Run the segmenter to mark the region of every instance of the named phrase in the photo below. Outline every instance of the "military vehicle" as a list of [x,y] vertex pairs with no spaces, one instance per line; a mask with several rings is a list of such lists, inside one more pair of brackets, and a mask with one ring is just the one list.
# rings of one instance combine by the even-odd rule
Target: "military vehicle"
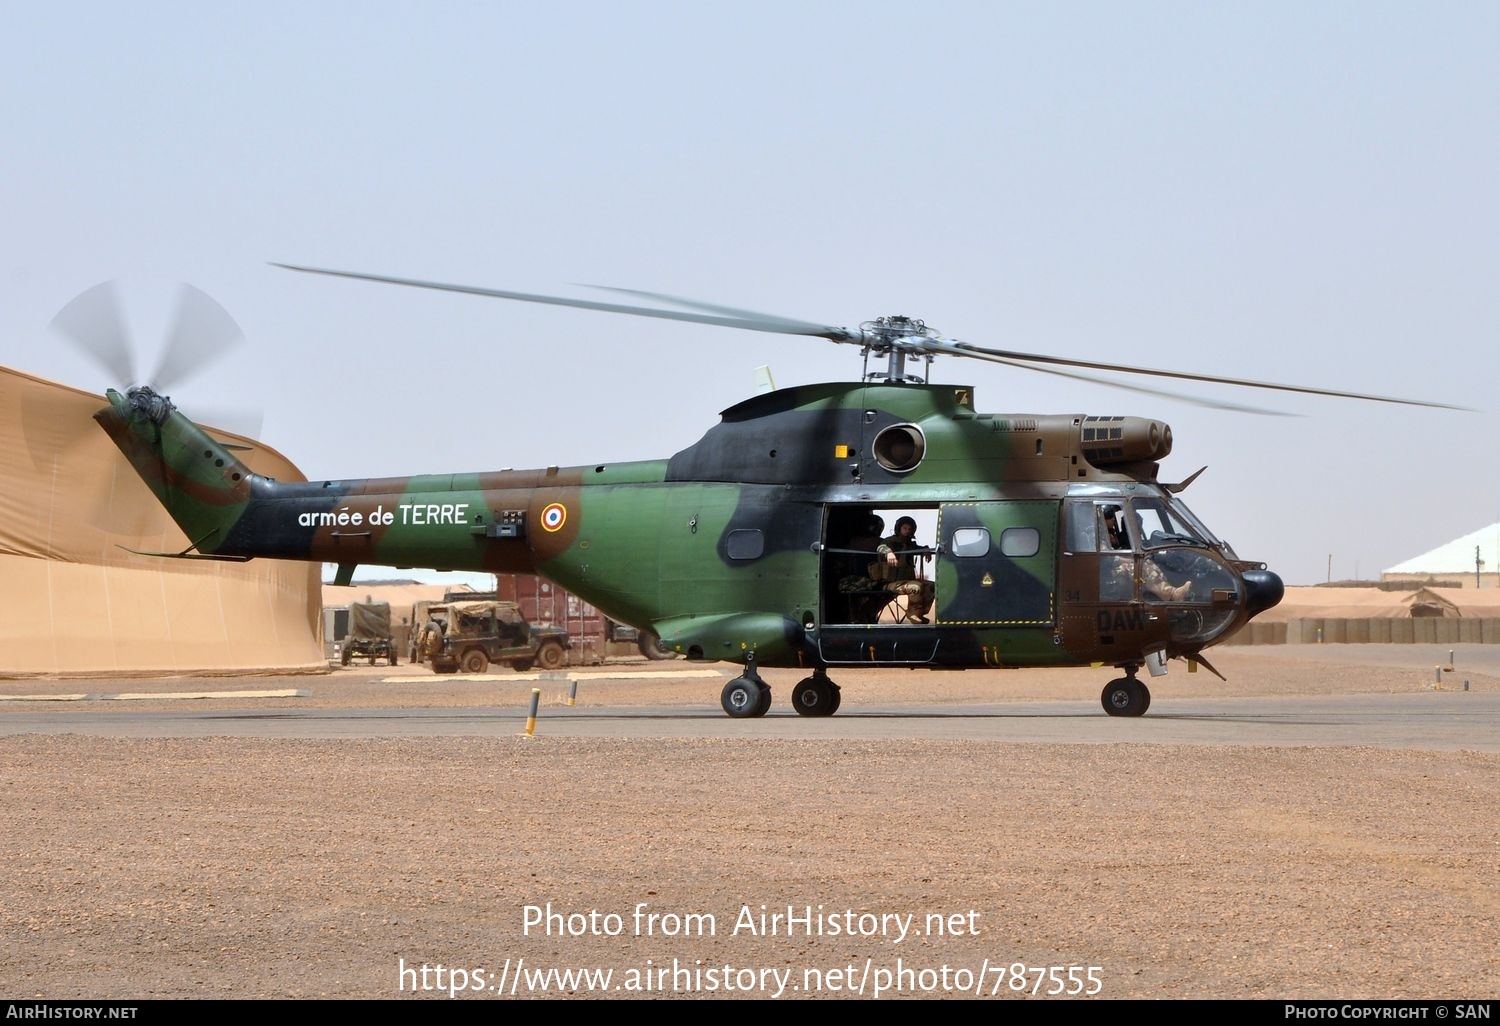
[[[281,483],[255,474],[149,384],[109,392],[96,418],[185,533],[186,549],[154,555],[191,559],[284,558],[336,563],[343,583],[359,564],[541,574],[621,621],[652,630],[668,648],[693,660],[731,660],[746,668],[722,690],[721,705],[733,717],[764,716],[773,701],[758,667],[803,667],[808,673],[791,691],[791,705],[800,715],[828,716],[841,702],[829,669],[867,666],[935,668],[1109,665],[1124,672],[1104,685],[1100,703],[1111,716],[1141,716],[1152,697],[1137,672],[1165,673],[1168,660],[1192,660],[1218,675],[1204,651],[1282,599],[1283,581],[1262,562],[1241,557],[1187,508],[1180,495],[1199,474],[1171,483],[1157,477],[1173,441],[1168,424],[1146,417],[983,412],[969,384],[939,384],[909,372],[907,362],[957,356],[1077,378],[1079,368],[1422,406],[1443,404],[993,349],[945,338],[919,320],[891,315],[845,329],[650,293],[632,293],[682,310],[573,299],[311,268],[292,269],[408,286],[824,339],[861,348],[866,364],[860,381],[793,386],[759,394],[727,409],[702,438],[666,459],[384,479]],[[899,513],[930,518],[934,535],[924,550],[934,569],[929,622],[883,622],[839,589],[852,560],[872,560],[862,537],[872,516]],[[1157,396],[1172,393],[1106,381]]]
[[421,639],[422,658],[436,673],[447,674],[462,670],[467,673],[484,673],[494,664],[504,664],[523,672],[538,666],[548,671],[565,666],[570,642],[566,629],[530,625],[515,603],[490,600],[465,600],[429,605]]
[[516,602],[530,622],[564,627],[571,639],[570,664],[601,664],[605,659],[640,655],[653,660],[672,659],[677,655],[665,648],[654,634],[614,620],[598,611],[593,605],[564,588],[531,574],[496,574],[497,598]]
[[372,667],[378,659],[385,659],[390,666],[397,666],[397,653],[391,630],[391,614],[389,602],[354,602],[349,605],[349,635],[342,641],[341,664],[348,667],[355,658],[366,658]]

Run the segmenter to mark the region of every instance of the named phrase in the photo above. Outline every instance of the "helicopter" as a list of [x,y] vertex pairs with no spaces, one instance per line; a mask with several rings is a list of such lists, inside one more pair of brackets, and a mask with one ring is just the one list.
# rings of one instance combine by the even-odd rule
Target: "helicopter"
[[[610,291],[661,306],[569,298],[278,263],[288,271],[820,339],[859,347],[865,359],[860,381],[797,385],[764,392],[731,406],[698,441],[664,459],[526,470],[290,483],[258,475],[149,383],[110,391],[97,420],[181,528],[187,548],[141,555],[212,560],[287,559],[337,564],[336,583],[348,583],[359,564],[541,575],[691,660],[739,662],[744,670],[722,688],[721,707],[732,718],[764,717],[773,702],[760,667],[806,669],[789,698],[798,715],[834,715],[842,692],[829,673],[857,667],[1010,668],[1101,665],[1122,671],[1102,687],[1101,706],[1110,716],[1140,717],[1152,702],[1139,670],[1159,677],[1176,658],[1202,665],[1224,680],[1203,653],[1283,598],[1283,581],[1264,562],[1242,559],[1179,498],[1202,471],[1173,484],[1157,478],[1174,440],[1165,421],[1134,416],[997,414],[978,410],[972,386],[931,382],[934,357],[975,359],[1241,411],[1269,412],[1085,375],[1081,369],[1447,409],[1447,404],[994,349],[948,338],[914,317],[884,316],[847,329],[630,288]],[[919,544],[905,529],[882,538],[888,515],[932,525],[932,542]],[[71,336],[89,346],[91,329],[74,327]]]

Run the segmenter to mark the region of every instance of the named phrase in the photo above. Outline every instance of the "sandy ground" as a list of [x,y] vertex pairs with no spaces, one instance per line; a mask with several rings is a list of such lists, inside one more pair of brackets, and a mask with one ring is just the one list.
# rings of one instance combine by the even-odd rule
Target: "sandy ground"
[[[532,997],[1025,997],[1036,988],[1095,991],[1101,998],[1490,998],[1500,990],[1500,756],[1470,752],[965,742],[526,738],[326,741],[121,739],[25,735],[0,738],[0,994],[11,998],[314,997]],[[297,699],[234,700],[233,708],[523,705],[536,681],[414,677],[393,684],[385,667],[286,680],[0,681],[0,694],[299,687],[310,693]],[[1431,686],[1430,653],[1389,646],[1359,666],[1293,648],[1227,650],[1214,660],[1233,682],[1175,671],[1156,696],[1384,693]],[[846,711],[876,703],[1096,699],[1106,670],[840,674]],[[723,679],[584,683],[580,703],[716,707]],[[1500,691],[1500,675],[1457,666],[1475,690]],[[609,980],[537,976],[551,971],[610,970]],[[779,694],[799,675],[767,671]],[[542,681],[546,701],[559,701],[565,683]],[[116,703],[135,712],[174,703]]]

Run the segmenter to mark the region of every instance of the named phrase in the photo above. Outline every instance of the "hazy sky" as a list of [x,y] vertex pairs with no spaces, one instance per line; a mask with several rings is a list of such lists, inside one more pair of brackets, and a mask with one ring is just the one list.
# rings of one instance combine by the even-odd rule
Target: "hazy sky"
[[588,3],[39,4],[4,0],[0,74],[0,364],[95,390],[120,383],[57,344],[46,325],[67,300],[102,279],[121,278],[147,365],[159,346],[174,282],[188,280],[220,300],[249,341],[172,394],[179,403],[260,407],[266,439],[315,479],[663,458],[696,440],[769,363],[780,385],[857,377],[858,350],[822,342],[346,282],[272,269],[272,259],[529,291],[590,295],[570,283],[620,284],[840,325],[902,312],[976,344],[1441,400],[1483,411],[1457,413],[1199,387],[1198,393],[1270,406],[1298,417],[1240,415],[991,365],[939,361],[934,379],[973,384],[983,411],[1144,415],[1170,422],[1178,443],[1161,476],[1176,481],[1209,466],[1183,497],[1220,536],[1297,583],[1370,575],[1500,518],[1496,457],[1500,379],[1500,4],[1480,3]]

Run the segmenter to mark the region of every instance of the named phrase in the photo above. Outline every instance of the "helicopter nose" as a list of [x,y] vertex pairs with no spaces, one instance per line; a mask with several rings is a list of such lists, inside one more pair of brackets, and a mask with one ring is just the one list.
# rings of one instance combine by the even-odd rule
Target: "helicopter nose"
[[1247,611],[1253,615],[1273,607],[1281,601],[1284,595],[1284,583],[1278,575],[1268,570],[1250,570],[1242,574],[1247,589]]

